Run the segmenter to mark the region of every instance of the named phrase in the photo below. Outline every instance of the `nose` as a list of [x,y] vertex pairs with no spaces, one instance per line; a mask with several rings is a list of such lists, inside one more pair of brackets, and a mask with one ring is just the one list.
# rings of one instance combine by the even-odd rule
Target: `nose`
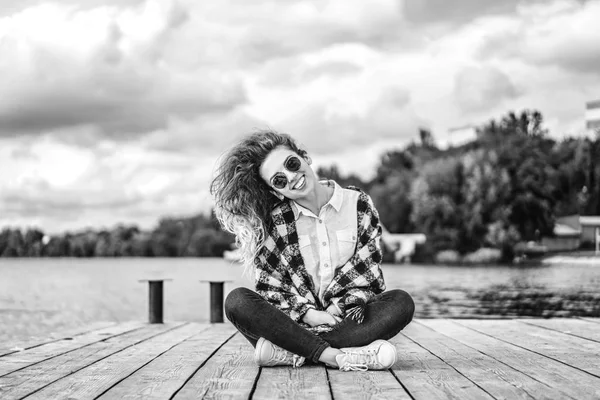
[[284,173],[290,183],[293,180],[297,174],[297,172],[293,172],[286,169],[284,169],[283,173]]

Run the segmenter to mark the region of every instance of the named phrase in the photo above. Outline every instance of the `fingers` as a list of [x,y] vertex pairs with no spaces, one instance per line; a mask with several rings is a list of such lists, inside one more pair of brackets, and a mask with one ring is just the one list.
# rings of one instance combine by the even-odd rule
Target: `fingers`
[[326,311],[330,314],[336,316],[340,316],[340,313],[338,309],[335,305],[331,304],[327,309]]
[[337,324],[343,320],[339,317],[331,314],[329,314],[329,317],[326,323],[327,324],[331,326],[333,326]]

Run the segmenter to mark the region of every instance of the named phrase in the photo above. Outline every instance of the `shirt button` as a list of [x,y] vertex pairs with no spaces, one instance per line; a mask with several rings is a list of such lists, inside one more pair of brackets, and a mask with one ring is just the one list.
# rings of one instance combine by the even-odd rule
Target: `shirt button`
[[326,262],[324,265],[325,268],[328,268],[329,266],[328,262],[327,264]]
[[322,224],[323,223],[322,219],[319,219],[319,223]]
[[324,246],[327,246],[327,242],[323,241],[325,242],[322,242],[323,247]]

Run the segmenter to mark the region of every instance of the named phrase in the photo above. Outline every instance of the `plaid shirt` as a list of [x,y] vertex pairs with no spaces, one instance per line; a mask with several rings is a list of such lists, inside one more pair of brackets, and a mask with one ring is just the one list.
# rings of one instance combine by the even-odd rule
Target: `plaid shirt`
[[[312,280],[305,267],[300,251],[294,213],[288,200],[278,203],[271,212],[273,222],[270,234],[260,248],[254,261],[256,290],[260,295],[298,323],[309,308],[324,310],[333,298],[340,298],[338,305],[344,315],[349,316],[351,308],[358,306],[364,311],[364,306],[369,299],[385,290],[385,285],[380,265],[382,258],[380,239],[382,230],[377,212],[370,197],[365,193],[354,187],[348,187],[360,192],[357,204],[357,242],[354,255],[343,265],[337,268],[332,281],[328,286],[323,297],[326,304],[321,304],[314,290]],[[357,320],[362,321],[361,314]]]

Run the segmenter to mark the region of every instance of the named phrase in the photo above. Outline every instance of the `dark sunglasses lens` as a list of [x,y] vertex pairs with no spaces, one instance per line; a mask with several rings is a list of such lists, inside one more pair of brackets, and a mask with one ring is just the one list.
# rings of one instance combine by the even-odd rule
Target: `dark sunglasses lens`
[[273,186],[278,189],[281,189],[285,188],[288,182],[286,177],[282,174],[277,174],[277,175],[273,177],[272,182]]
[[284,167],[288,170],[292,172],[294,172],[298,171],[301,165],[301,162],[299,158],[295,156],[290,156],[286,161]]

